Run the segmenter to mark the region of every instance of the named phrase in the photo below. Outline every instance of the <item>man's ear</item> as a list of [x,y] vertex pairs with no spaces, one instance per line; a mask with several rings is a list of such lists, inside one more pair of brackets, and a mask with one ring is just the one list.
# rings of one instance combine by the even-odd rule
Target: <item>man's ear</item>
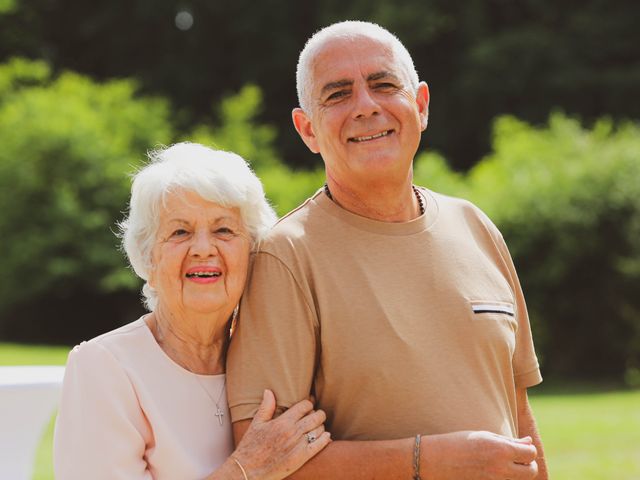
[[430,98],[429,89],[425,82],[420,82],[417,89],[416,98],[416,102],[418,106],[418,110],[420,118],[421,130],[424,131],[427,127],[428,122],[429,106],[429,102]]
[[292,119],[296,130],[309,149],[314,153],[319,153],[319,151],[317,139],[313,130],[311,120],[301,108],[294,108],[292,112]]

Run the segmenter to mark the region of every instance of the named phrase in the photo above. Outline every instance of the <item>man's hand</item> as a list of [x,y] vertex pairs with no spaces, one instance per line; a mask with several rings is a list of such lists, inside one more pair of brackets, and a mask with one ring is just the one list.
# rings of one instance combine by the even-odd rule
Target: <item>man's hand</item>
[[422,450],[422,464],[421,473],[423,477],[432,480],[529,480],[537,477],[538,469],[536,461],[537,451],[530,437],[519,439],[513,439],[487,432],[479,431],[464,431],[445,434],[427,436],[423,437]]

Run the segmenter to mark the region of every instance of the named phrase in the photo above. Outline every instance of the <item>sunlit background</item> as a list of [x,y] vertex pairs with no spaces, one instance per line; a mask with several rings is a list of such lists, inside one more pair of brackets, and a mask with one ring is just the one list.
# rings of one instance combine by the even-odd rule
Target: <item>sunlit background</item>
[[[142,313],[136,279],[126,265],[114,233],[126,207],[130,173],[144,161],[147,150],[184,139],[239,152],[253,164],[279,214],[288,212],[324,183],[320,159],[308,152],[291,126],[290,111],[295,105],[295,63],[305,41],[317,28],[342,19],[375,20],[398,35],[412,54],[419,73],[431,89],[430,122],[415,163],[415,182],[444,193],[469,198],[486,211],[502,231],[511,250],[526,295],[536,346],[546,381],[533,400],[548,448],[552,472],[557,479],[640,479],[640,245],[640,1],[472,0],[261,1],[81,0],[0,0],[0,342],[0,363],[31,363],[33,358],[63,364],[67,347],[135,319]],[[43,447],[36,478],[49,478],[48,445]],[[62,345],[60,350],[25,350],[11,344]],[[597,449],[587,440],[593,437],[611,448]]]

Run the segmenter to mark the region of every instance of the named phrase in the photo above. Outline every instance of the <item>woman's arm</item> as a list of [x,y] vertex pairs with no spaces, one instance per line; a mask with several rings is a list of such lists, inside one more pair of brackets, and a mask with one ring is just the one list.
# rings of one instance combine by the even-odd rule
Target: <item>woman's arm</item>
[[[331,441],[329,432],[324,431],[323,423],[326,417],[323,411],[313,411],[313,405],[308,399],[297,403],[276,419],[272,419],[276,408],[275,398],[271,390],[265,390],[262,403],[253,420],[249,425],[243,438],[229,459],[205,480],[245,480],[249,479],[280,480],[290,475],[324,448]],[[316,439],[309,443],[307,434],[313,435]]]
[[140,409],[134,390],[125,372],[111,353],[95,342],[85,342],[70,352],[65,374],[54,436],[54,467],[56,480],[85,480],[89,478],[97,480],[152,480],[151,475],[144,460],[145,446],[152,436],[150,428]]

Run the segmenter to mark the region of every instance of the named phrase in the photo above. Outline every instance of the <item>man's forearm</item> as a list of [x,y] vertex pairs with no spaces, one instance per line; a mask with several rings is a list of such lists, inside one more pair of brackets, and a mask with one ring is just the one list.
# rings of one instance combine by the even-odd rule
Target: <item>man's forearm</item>
[[[430,480],[487,479],[519,478],[532,479],[535,475],[535,469],[529,465],[535,458],[535,449],[530,444],[487,432],[475,432],[468,431],[424,436],[420,453],[420,475]],[[292,475],[288,478],[299,480],[324,480],[371,479],[406,480],[414,475],[414,438],[373,441],[334,441]],[[249,426],[249,420],[234,423],[234,434],[237,445]],[[493,477],[488,476],[487,472],[495,472]]]
[[517,390],[518,425],[518,432],[520,437],[529,436],[533,439],[533,442],[537,450],[537,457],[536,461],[538,465],[538,472],[537,480],[548,480],[548,472],[541,437],[538,431],[534,416],[528,400],[527,392],[525,388]]
[[402,439],[398,440],[368,441],[333,441],[315,457],[308,462],[298,471],[288,478],[296,480],[345,480],[349,479],[394,480],[405,480],[413,477],[413,439]]
[[[405,480],[413,476],[413,455],[414,439],[400,439],[398,440],[363,441],[333,441],[300,469],[288,478],[298,480],[332,480],[351,479],[392,480],[396,479]],[[237,445],[249,426],[250,420],[233,423],[234,435]]]

